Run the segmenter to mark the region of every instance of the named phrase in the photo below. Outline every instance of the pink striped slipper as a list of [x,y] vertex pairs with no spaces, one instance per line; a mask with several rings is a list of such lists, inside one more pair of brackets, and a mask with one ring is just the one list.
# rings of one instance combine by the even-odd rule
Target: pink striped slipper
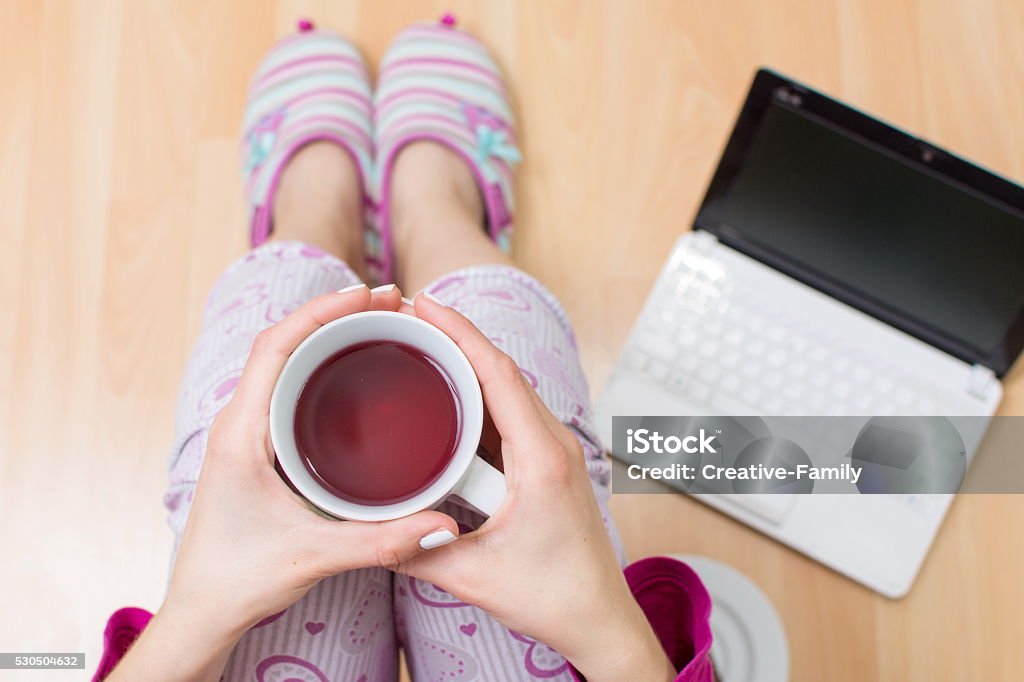
[[374,228],[368,229],[368,266],[379,281],[390,282],[393,278],[393,258],[389,211],[389,182],[393,163],[402,146],[417,140],[431,140],[445,145],[463,157],[474,173],[484,199],[489,234],[502,249],[508,249],[513,213],[513,165],[520,160],[507,91],[498,67],[483,44],[473,36],[454,27],[455,19],[448,13],[437,24],[417,23],[398,35],[385,54],[380,70],[375,98],[375,118],[377,161],[376,170],[380,195],[376,239]]
[[372,166],[371,91],[367,67],[355,47],[338,34],[314,28],[310,21],[299,21],[299,32],[279,41],[264,59],[252,80],[243,123],[242,163],[251,227],[251,244],[254,248],[265,242],[272,231],[272,202],[282,170],[295,151],[312,141],[327,140],[337,143],[350,154],[359,170],[368,206],[372,205],[370,175]]

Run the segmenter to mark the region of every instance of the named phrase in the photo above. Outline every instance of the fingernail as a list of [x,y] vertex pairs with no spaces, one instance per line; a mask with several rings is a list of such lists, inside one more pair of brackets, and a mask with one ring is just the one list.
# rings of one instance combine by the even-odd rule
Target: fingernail
[[443,302],[431,293],[423,290],[422,295],[429,300],[441,306],[447,307]]
[[388,293],[395,289],[395,284],[391,283],[393,284],[388,284],[379,286],[371,289],[371,293],[378,294]]
[[442,528],[427,535],[420,539],[419,545],[422,549],[427,550],[432,549],[446,545],[457,540],[457,536],[447,529]]
[[339,290],[337,293],[342,294],[360,289],[366,287],[366,283],[361,283],[352,285]]
[[413,300],[403,296],[401,300],[405,304],[411,306],[415,305]]

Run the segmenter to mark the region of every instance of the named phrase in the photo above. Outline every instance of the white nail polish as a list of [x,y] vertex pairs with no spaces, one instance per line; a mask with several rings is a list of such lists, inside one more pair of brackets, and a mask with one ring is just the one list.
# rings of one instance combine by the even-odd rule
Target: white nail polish
[[422,549],[427,550],[437,548],[455,541],[458,537],[447,529],[440,529],[427,535],[420,539],[419,545]]
[[411,306],[415,305],[413,300],[403,296],[402,299],[401,299],[403,303],[407,305]]
[[395,289],[395,284],[385,284],[371,289],[371,293],[377,294],[381,294],[388,293]]
[[360,289],[366,287],[366,283],[361,283],[349,286],[337,291],[337,293],[342,294]]
[[447,307],[445,303],[444,303],[434,295],[431,293],[423,290],[422,294],[424,297],[437,304],[441,306]]

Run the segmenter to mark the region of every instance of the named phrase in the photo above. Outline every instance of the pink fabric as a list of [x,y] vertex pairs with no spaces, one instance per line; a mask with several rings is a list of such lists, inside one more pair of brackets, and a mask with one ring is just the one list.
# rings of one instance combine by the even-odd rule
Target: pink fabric
[[[473,172],[485,200],[488,233],[502,249],[507,250],[513,219],[513,166],[519,159],[513,123],[503,117],[509,115],[508,92],[497,65],[483,44],[449,24],[435,25],[419,24],[404,30],[395,40],[382,61],[375,104],[376,153],[379,170],[377,236],[370,251],[371,276],[375,281],[390,282],[394,277],[389,203],[392,165],[402,147],[414,141],[429,140],[440,143],[458,153]],[[503,102],[498,113],[487,110],[497,100]],[[390,89],[391,82],[401,82],[395,90]]]
[[[251,226],[251,244],[256,247],[266,241],[272,229],[272,201],[280,175],[292,154],[305,144],[320,140],[331,141],[345,149],[359,170],[363,193],[369,198],[373,149],[371,129],[372,103],[368,69],[358,52],[347,40],[330,31],[314,31],[311,23],[300,21],[298,33],[277,43],[264,59],[253,78],[249,93],[242,140],[242,168]],[[289,94],[285,86],[299,90]]]
[[458,59],[439,57],[429,57],[421,56],[392,61],[380,73],[380,78],[386,77],[396,69],[400,69],[404,67],[429,66],[451,67],[457,69],[462,69],[481,78],[491,84],[501,92],[505,93],[505,86],[502,80],[491,71],[481,66]]
[[[675,682],[714,682],[715,678],[709,655],[712,639],[709,620],[711,608],[710,596],[696,573],[686,564],[670,557],[649,557],[630,564],[624,571],[630,589],[678,674]],[[574,670],[574,678],[581,682],[585,679]]]
[[369,115],[373,113],[373,101],[361,93],[338,87],[322,87],[314,90],[303,92],[287,100],[282,101],[280,107],[284,109],[289,109],[301,104],[318,103],[335,97],[355,103]]
[[[675,682],[714,682],[715,677],[709,656],[712,638],[709,622],[711,607],[710,596],[697,575],[684,563],[668,557],[650,557],[630,564],[624,571],[629,587],[679,674]],[[104,651],[93,682],[101,682],[114,668],[141,633],[153,616],[143,609],[129,607],[118,610],[109,619],[104,635]],[[583,678],[576,671],[572,671],[574,679],[583,682]]]
[[[555,649],[510,631],[484,612],[427,582],[395,577],[382,569],[366,569],[325,579],[293,606],[246,633],[228,662],[224,680],[252,680],[258,670],[266,674],[255,682],[272,682],[302,661],[302,671],[329,679],[392,682],[397,673],[398,647],[403,648],[414,679],[477,680],[572,680],[569,664]],[[171,528],[181,536],[201,467],[210,423],[231,397],[256,334],[314,296],[354,284],[359,280],[347,265],[316,248],[297,242],[272,242],[240,258],[217,282],[205,308],[202,329],[186,371],[178,406],[175,442],[171,449],[170,482],[165,500]],[[518,364],[524,376],[558,420],[571,427],[584,448],[586,468],[616,552],[622,548],[607,510],[610,470],[590,421],[589,392],[579,361],[569,319],[553,295],[526,273],[504,266],[481,266],[449,273],[426,289],[463,313]],[[696,680],[707,651],[707,596],[690,571],[673,561],[658,558],[627,569],[626,577],[670,654],[690,680]],[[112,620],[101,674],[111,670],[145,623],[119,614]],[[443,509],[472,531],[483,519],[448,502]]]
[[261,74],[256,83],[257,86],[263,86],[274,76],[287,71],[296,67],[312,64],[335,63],[340,63],[349,65],[366,74],[366,66],[360,61],[345,55],[311,55],[283,63]]
[[101,682],[111,673],[153,617],[151,613],[143,609],[134,607],[124,607],[113,613],[108,620],[104,633],[103,646],[103,652],[97,670],[92,678],[93,682]]
[[428,99],[440,100],[441,105],[450,104],[459,105],[462,101],[459,97],[450,93],[430,87],[408,87],[381,98],[376,104],[376,112],[380,115],[387,114],[391,105],[405,97],[413,97],[419,99],[430,100]]
[[713,682],[714,676],[709,654],[712,642],[710,625],[711,601],[710,596],[697,574],[685,563],[669,557],[652,557],[635,562],[625,569],[626,578],[632,592],[676,669],[680,671],[677,682]]

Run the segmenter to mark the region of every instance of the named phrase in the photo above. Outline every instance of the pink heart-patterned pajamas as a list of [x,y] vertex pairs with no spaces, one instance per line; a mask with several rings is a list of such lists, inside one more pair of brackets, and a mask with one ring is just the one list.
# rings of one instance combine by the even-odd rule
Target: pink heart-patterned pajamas
[[[297,603],[256,625],[241,640],[226,666],[224,681],[392,682],[398,678],[398,647],[403,649],[415,682],[576,680],[576,673],[560,654],[541,643],[505,628],[481,610],[460,601],[435,585],[380,569],[352,571],[323,581]],[[176,417],[176,439],[170,454],[170,483],[164,499],[171,528],[179,540],[185,525],[213,418],[231,398],[255,336],[312,297],[360,282],[348,265],[318,249],[296,242],[269,242],[236,261],[219,279],[207,301],[200,334],[184,374]],[[502,266],[478,266],[451,273],[425,289],[466,315],[500,348],[516,359],[524,375],[556,417],[571,427],[585,449],[588,472],[614,544],[623,563],[622,548],[607,512],[610,470],[592,427],[587,384],[578,361],[574,337],[566,313],[551,293],[525,272]],[[698,579],[683,565],[669,559],[648,559],[626,568],[627,580],[680,673],[679,680],[710,681],[708,598]],[[108,674],[149,618],[140,609],[123,609],[113,615],[106,631],[106,650],[96,680]],[[441,507],[469,531],[483,522],[481,516],[448,502]]]
[[[415,680],[457,682],[465,680],[571,679],[565,659],[545,646],[507,630],[478,609],[462,603],[436,586],[383,570],[362,570],[327,579],[279,617],[256,627],[243,638],[228,664],[225,679],[267,682],[286,679],[387,681],[397,679],[397,646],[403,647]],[[230,398],[255,335],[310,298],[359,282],[347,265],[322,252],[299,243],[271,243],[258,248],[228,269],[209,298],[200,335],[184,377],[177,415],[177,439],[171,454],[170,486],[165,499],[174,533],[182,533],[205,449],[207,432],[213,417]],[[426,289],[464,314],[518,362],[525,376],[559,419],[573,426],[586,451],[589,470],[603,510],[608,496],[609,469],[591,429],[587,385],[579,365],[572,332],[563,309],[546,289],[525,273],[507,267],[487,266],[458,271],[433,283]],[[475,528],[483,519],[448,502],[443,509],[469,528]]]
[[[279,617],[268,619],[245,636],[228,663],[225,679],[267,682],[284,679],[389,681],[397,678],[397,645],[403,646],[416,680],[434,681],[541,679],[570,680],[566,659],[544,645],[508,631],[474,606],[466,605],[435,586],[379,569],[354,571],[325,581]],[[171,455],[169,490],[165,499],[174,533],[180,538],[203,460],[209,424],[233,393],[255,335],[310,298],[358,283],[354,272],[336,258],[298,243],[272,243],[262,246],[226,270],[208,300],[199,340],[185,371],[177,412],[177,437]],[[608,468],[591,428],[587,388],[565,312],[545,288],[521,271],[501,266],[482,266],[451,273],[426,289],[470,318],[496,344],[515,358],[524,374],[559,419],[573,426],[586,450],[590,473],[603,510],[608,496]],[[448,502],[443,509],[471,529],[483,519]]]

